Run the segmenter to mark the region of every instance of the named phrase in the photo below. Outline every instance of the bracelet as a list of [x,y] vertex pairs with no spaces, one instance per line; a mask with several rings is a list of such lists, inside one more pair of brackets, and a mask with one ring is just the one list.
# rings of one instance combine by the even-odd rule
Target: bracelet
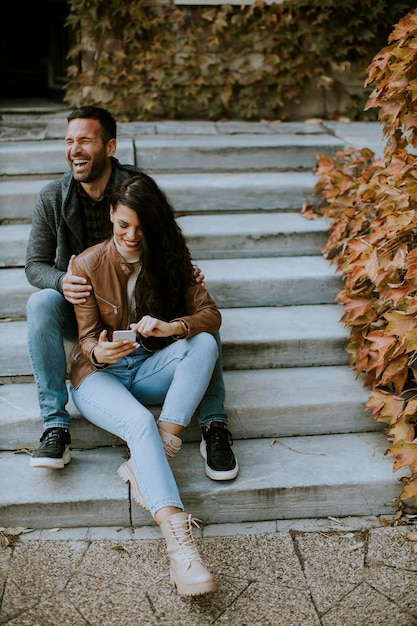
[[105,367],[108,365],[105,363],[101,363],[97,361],[94,352],[95,348],[93,348],[90,353],[90,359],[92,363],[96,368],[100,369]]
[[188,326],[184,320],[180,319],[178,320],[172,320],[180,323],[184,331],[183,334],[179,335],[173,335],[173,338],[177,340],[178,339],[183,339],[187,337],[189,332],[189,330]]

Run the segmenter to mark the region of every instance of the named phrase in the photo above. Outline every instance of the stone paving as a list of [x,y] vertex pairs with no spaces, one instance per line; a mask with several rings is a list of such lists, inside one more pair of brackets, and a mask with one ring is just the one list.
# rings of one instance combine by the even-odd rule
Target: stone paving
[[408,538],[415,527],[411,525],[381,526],[381,520],[369,517],[319,520],[303,520],[207,526],[196,533],[199,548],[204,560],[218,580],[219,592],[196,598],[179,597],[169,582],[168,563],[163,541],[156,526],[134,529],[92,528],[42,530],[20,535],[17,540],[8,534],[11,543],[0,547],[0,624],[11,626],[139,626],[156,625],[206,626],[213,625],[244,626],[411,626],[417,623],[417,566],[416,543]]

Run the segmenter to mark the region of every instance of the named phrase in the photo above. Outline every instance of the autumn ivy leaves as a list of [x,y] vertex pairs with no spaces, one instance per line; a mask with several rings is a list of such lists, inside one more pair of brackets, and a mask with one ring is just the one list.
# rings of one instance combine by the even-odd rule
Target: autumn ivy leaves
[[393,24],[416,4],[413,0],[342,0],[289,0],[274,2],[258,0],[237,6],[227,2],[217,5],[207,3],[192,6],[171,0],[69,0],[68,25],[74,29],[65,99],[70,107],[93,103],[109,108],[119,121],[136,121],[142,119],[193,118],[202,119],[287,119],[307,98],[339,103],[339,112],[354,118],[373,114],[364,113],[363,106],[369,91],[350,88],[364,80],[369,59],[384,44]]
[[376,420],[385,423],[389,444],[387,452],[393,459],[393,470],[408,467],[411,474],[403,479],[402,503],[417,505],[417,10],[413,10],[396,25],[386,47],[372,60],[366,85],[375,86],[365,108],[378,107],[386,143],[383,158],[376,160],[373,151],[348,149],[333,156],[319,155],[316,172],[318,179],[314,192],[319,198],[318,204],[304,207],[305,216],[323,215],[330,218],[329,238],[323,249],[324,256],[332,262],[342,274],[344,286],[336,298],[343,308],[342,322],[350,329],[349,351],[351,364],[359,374],[365,374],[366,384],[371,388],[367,406]]

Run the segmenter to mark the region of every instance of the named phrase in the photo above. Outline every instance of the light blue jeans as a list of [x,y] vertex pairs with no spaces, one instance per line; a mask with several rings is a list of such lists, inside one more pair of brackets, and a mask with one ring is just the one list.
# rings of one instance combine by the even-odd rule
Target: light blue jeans
[[[66,383],[66,357],[64,347],[64,339],[74,341],[77,335],[77,326],[73,306],[67,302],[61,293],[53,289],[43,289],[32,293],[27,304],[28,351],[37,388],[39,406],[45,429],[53,427],[70,428],[70,416],[67,410],[68,395]],[[207,425],[213,420],[228,422],[228,418],[224,408],[225,390],[223,378],[220,333],[214,335],[217,342],[219,355],[207,390],[195,413],[200,427]]]
[[150,353],[140,348],[117,363],[108,366],[105,370],[97,371],[87,376],[75,390],[71,384],[71,394],[78,409],[91,423],[125,440],[130,450],[132,464],[142,493],[152,515],[164,507],[171,506],[184,509],[173,474],[167,460],[154,416],[144,405],[164,404],[158,421],[187,426],[204,394],[211,378],[218,355],[216,339],[210,333],[200,333],[190,339],[177,341],[156,353]]

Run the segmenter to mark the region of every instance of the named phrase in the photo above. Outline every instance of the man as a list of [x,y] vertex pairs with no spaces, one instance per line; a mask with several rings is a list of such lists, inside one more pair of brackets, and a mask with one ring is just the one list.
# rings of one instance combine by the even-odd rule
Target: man
[[[91,288],[85,280],[72,272],[72,258],[86,248],[103,240],[111,233],[108,196],[111,189],[123,180],[136,174],[138,170],[134,166],[121,164],[114,156],[116,149],[116,121],[107,110],[92,106],[77,108],[69,114],[65,143],[65,151],[70,170],[60,178],[46,185],[41,191],[36,202],[28,245],[25,271],[28,281],[39,290],[31,294],[27,306],[28,344],[31,363],[37,387],[41,416],[44,422],[44,432],[40,440],[40,445],[31,456],[31,467],[62,468],[71,461],[70,444],[70,416],[66,408],[68,397],[66,382],[66,357],[63,339],[75,340],[77,330],[73,304],[87,301]],[[201,453],[205,461],[205,472],[212,480],[230,480],[238,475],[238,464],[231,448],[232,438],[227,428],[228,419],[223,406],[225,393],[220,356],[207,391],[197,411],[197,418],[202,430]],[[220,336],[216,337],[221,354]]]

